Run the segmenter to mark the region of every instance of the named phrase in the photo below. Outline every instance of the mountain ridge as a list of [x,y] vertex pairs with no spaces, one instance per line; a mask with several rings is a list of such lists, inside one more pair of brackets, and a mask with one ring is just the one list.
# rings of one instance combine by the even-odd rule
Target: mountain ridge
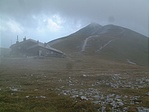
[[110,24],[108,25],[102,26],[98,24],[94,23],[92,23],[74,33],[65,37],[49,42],[49,45],[56,48],[61,50],[67,54],[77,53],[81,53],[85,55],[95,56],[95,55],[100,57],[101,58],[113,59],[118,60],[122,60],[128,63],[130,62],[135,63],[141,65],[147,65],[147,55],[148,50],[147,41],[148,38],[145,36],[127,28]]

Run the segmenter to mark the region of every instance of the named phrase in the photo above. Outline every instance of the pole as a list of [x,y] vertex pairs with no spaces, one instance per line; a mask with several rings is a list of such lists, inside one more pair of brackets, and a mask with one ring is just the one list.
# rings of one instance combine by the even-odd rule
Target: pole
[[149,12],[148,14],[148,67],[149,65]]
[[149,12],[148,14],[148,67],[149,65]]

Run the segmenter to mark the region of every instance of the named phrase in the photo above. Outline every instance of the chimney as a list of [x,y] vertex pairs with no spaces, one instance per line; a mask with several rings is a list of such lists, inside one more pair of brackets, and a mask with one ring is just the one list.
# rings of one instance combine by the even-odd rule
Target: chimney
[[22,39],[24,40],[22,41],[26,41],[26,37]]
[[16,43],[19,43],[18,39],[18,35],[17,34],[17,39]]

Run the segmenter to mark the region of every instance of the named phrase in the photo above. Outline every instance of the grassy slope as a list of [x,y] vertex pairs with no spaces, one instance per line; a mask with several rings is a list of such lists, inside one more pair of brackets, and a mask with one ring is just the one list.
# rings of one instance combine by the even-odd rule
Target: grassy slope
[[[123,64],[125,63],[119,63],[111,61],[103,60],[96,58],[93,59],[89,56],[79,56],[82,54],[75,54],[70,57],[66,58],[59,58],[37,59],[1,59],[0,68],[0,111],[3,112],[42,112],[40,111],[49,112],[92,112],[96,111],[96,106],[90,103],[90,101],[86,101],[78,99],[72,99],[68,96],[58,95],[59,94],[56,88],[61,88],[59,87],[65,86],[65,88],[70,88],[70,86],[67,86],[67,81],[64,81],[72,77],[80,81],[75,87],[85,89],[89,88],[92,82],[98,80],[96,79],[105,80],[109,77],[108,75],[104,76],[94,76],[97,74],[102,74],[123,73],[128,72],[126,73],[131,73],[132,78],[134,73],[144,73],[148,70],[146,68],[138,66]],[[124,90],[126,89],[119,90],[111,89],[103,86],[99,88],[106,92],[112,92],[121,94],[124,93],[128,94],[133,93],[136,95],[140,94],[139,90],[130,90],[132,89]],[[82,73],[88,74],[92,75],[88,78],[82,77]],[[145,99],[143,105],[148,105],[148,99]],[[83,82],[87,83],[83,87],[79,84]],[[145,88],[141,90],[143,94],[147,92]],[[11,88],[16,88],[19,90],[15,91],[11,90]],[[47,98],[42,98],[39,96],[44,96]],[[60,79],[63,82],[59,82]]]
[[[41,60],[37,59],[1,59],[0,68],[0,112],[42,112],[40,111],[49,112],[95,112],[95,107],[88,101],[81,101],[75,102],[77,101],[69,98],[71,97],[67,96],[63,96],[63,95],[59,96],[55,89],[60,86],[55,78],[62,77],[68,77],[66,76],[65,75],[66,66],[68,62],[68,60],[67,59],[49,58],[50,59],[45,59]],[[17,91],[14,90],[14,91],[9,88],[17,88]],[[43,98],[39,96],[44,96],[47,98]]]
[[[85,51],[86,54],[93,55],[97,55],[101,58],[105,58],[113,60],[120,60],[127,63],[127,59],[131,60],[131,61],[136,63],[140,65],[147,65],[148,52],[148,48],[147,37],[144,36],[128,29],[122,28],[126,31],[121,34],[117,33],[120,32],[121,32],[119,27],[116,29],[112,26],[113,29],[109,30],[106,34],[99,35],[98,37],[94,37],[88,41]],[[52,47],[59,49],[68,54],[74,53],[77,52],[81,52],[81,49],[83,45],[85,38],[89,37],[88,34],[84,34],[86,30],[86,32],[91,31],[88,29],[83,29],[83,32],[81,29],[78,33],[77,31],[76,33],[64,38],[61,38],[59,42],[52,45]],[[103,49],[100,53],[98,52],[99,48],[111,40],[114,40],[108,46]],[[56,39],[55,42],[57,41]]]
[[124,37],[126,38],[117,39],[117,40],[112,42],[108,47],[107,45],[106,49],[103,49],[102,54],[103,52],[103,56],[112,57],[116,59],[122,60],[125,61],[128,59],[132,61],[133,62],[135,62],[140,65],[145,65],[149,64],[147,62],[148,58],[147,45],[147,38],[143,38],[137,37],[138,38],[128,37]]
[[82,29],[81,29],[78,31],[70,35],[56,40],[49,42],[50,45],[52,45],[52,47],[59,49],[68,54],[74,52],[82,51],[81,50],[82,46],[85,39],[91,35],[94,31],[96,31],[100,30],[101,26],[99,25],[92,26],[92,24],[91,24],[87,26]]

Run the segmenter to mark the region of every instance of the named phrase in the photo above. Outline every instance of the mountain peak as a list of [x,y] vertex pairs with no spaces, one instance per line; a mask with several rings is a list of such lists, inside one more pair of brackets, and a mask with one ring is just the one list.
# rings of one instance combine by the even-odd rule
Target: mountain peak
[[123,28],[121,27],[113,24],[109,24],[102,27],[109,28]]
[[110,24],[108,25],[102,26],[96,23],[92,23],[74,33],[66,37],[59,39],[56,40],[49,44],[52,46],[52,47],[60,50],[66,53],[66,54],[81,53],[85,55],[96,56],[100,56],[98,57],[110,60],[120,61],[128,63],[132,62],[137,64],[140,65],[147,65],[147,61],[146,60],[148,55],[147,54],[147,37],[144,36],[129,29],[119,26]]
[[97,23],[93,22],[94,23],[91,23],[87,26],[90,27],[103,27]]

